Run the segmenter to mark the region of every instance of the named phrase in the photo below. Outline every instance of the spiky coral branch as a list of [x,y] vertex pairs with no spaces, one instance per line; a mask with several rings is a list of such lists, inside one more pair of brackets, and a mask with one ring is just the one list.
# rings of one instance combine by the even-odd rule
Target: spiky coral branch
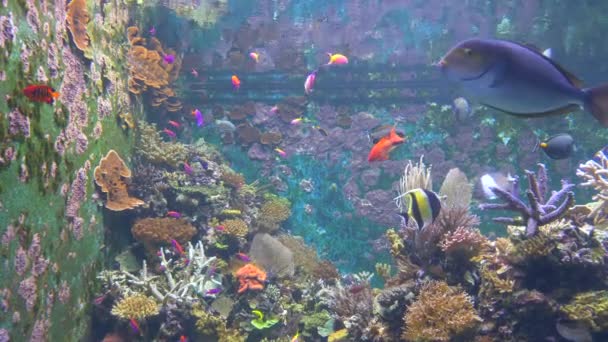
[[535,235],[539,226],[545,225],[561,218],[565,213],[574,203],[573,185],[562,180],[562,188],[558,191],[553,192],[547,201],[545,201],[545,194],[547,190],[547,179],[546,169],[543,164],[538,164],[539,168],[537,173],[526,171],[529,187],[526,193],[529,205],[526,205],[519,197],[518,181],[513,182],[513,187],[511,191],[506,190],[494,187],[490,189],[504,202],[499,204],[493,203],[483,203],[478,207],[482,210],[507,210],[517,212],[521,214],[521,218],[502,217],[494,218],[494,221],[507,224],[520,225],[526,225],[526,235],[531,236]]

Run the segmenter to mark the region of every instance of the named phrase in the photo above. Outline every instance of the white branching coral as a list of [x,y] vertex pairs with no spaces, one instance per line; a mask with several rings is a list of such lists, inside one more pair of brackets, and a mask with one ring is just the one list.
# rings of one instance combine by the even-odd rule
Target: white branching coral
[[217,257],[207,257],[204,252],[204,246],[200,240],[195,246],[188,242],[187,255],[188,262],[184,264],[183,260],[175,261],[167,258],[165,251],[162,247],[159,254],[161,268],[164,276],[149,275],[145,260],[138,276],[126,271],[104,271],[97,277],[112,288],[117,288],[122,295],[127,296],[136,293],[148,293],[161,303],[170,300],[178,302],[193,302],[203,297],[215,296],[214,289],[222,288],[221,276],[214,271],[213,263]]

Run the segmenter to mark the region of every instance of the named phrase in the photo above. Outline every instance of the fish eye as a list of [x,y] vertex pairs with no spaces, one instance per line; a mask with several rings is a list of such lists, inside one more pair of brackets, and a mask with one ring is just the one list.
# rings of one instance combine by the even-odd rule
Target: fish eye
[[474,53],[473,52],[472,49],[468,48],[464,48],[463,50],[465,55],[470,56]]

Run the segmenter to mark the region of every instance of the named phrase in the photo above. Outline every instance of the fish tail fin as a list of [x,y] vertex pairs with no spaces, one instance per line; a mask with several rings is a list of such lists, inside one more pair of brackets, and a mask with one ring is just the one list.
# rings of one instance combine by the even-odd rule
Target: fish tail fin
[[592,114],[604,127],[608,127],[608,84],[604,84],[596,87],[585,89],[583,90],[586,96],[584,104],[586,110],[592,113]]

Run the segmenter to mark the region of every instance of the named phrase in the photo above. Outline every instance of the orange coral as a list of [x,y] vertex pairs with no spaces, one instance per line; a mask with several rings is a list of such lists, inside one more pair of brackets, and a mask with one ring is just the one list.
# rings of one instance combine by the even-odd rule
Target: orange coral
[[[181,66],[181,59],[177,56],[175,51],[170,49],[164,50],[160,41],[155,37],[145,39],[139,35],[139,28],[130,26],[127,30],[127,37],[131,46],[127,55],[127,59],[129,66],[129,77],[128,84],[130,93],[141,94],[149,90],[151,95],[152,106],[157,107],[163,106],[167,111],[174,112],[181,110],[182,106],[170,84],[174,82],[178,77]],[[172,63],[165,63],[162,57],[169,54],[174,55],[176,60]]]
[[66,17],[68,29],[70,30],[74,42],[78,49],[84,51],[89,48],[90,42],[86,29],[86,26],[90,20],[90,16],[87,9],[86,0],[72,0],[67,7],[67,13]]
[[242,293],[249,289],[250,290],[264,290],[264,283],[266,280],[266,273],[262,270],[252,264],[247,264],[238,270],[235,275],[239,281],[240,285],[239,288],[238,293]]
[[120,211],[134,208],[143,204],[142,200],[129,196],[127,189],[127,184],[125,180],[131,177],[131,172],[119,155],[114,150],[110,150],[106,156],[102,158],[99,165],[95,168],[94,173],[95,183],[101,187],[102,192],[107,193],[107,200],[105,205],[107,209],[114,211]]
[[171,245],[171,240],[175,240],[182,244],[184,244],[192,238],[197,230],[187,221],[183,219],[165,218],[147,218],[136,221],[131,230],[134,237],[139,241],[143,243],[147,251],[152,254],[156,253],[159,247],[165,245]]

